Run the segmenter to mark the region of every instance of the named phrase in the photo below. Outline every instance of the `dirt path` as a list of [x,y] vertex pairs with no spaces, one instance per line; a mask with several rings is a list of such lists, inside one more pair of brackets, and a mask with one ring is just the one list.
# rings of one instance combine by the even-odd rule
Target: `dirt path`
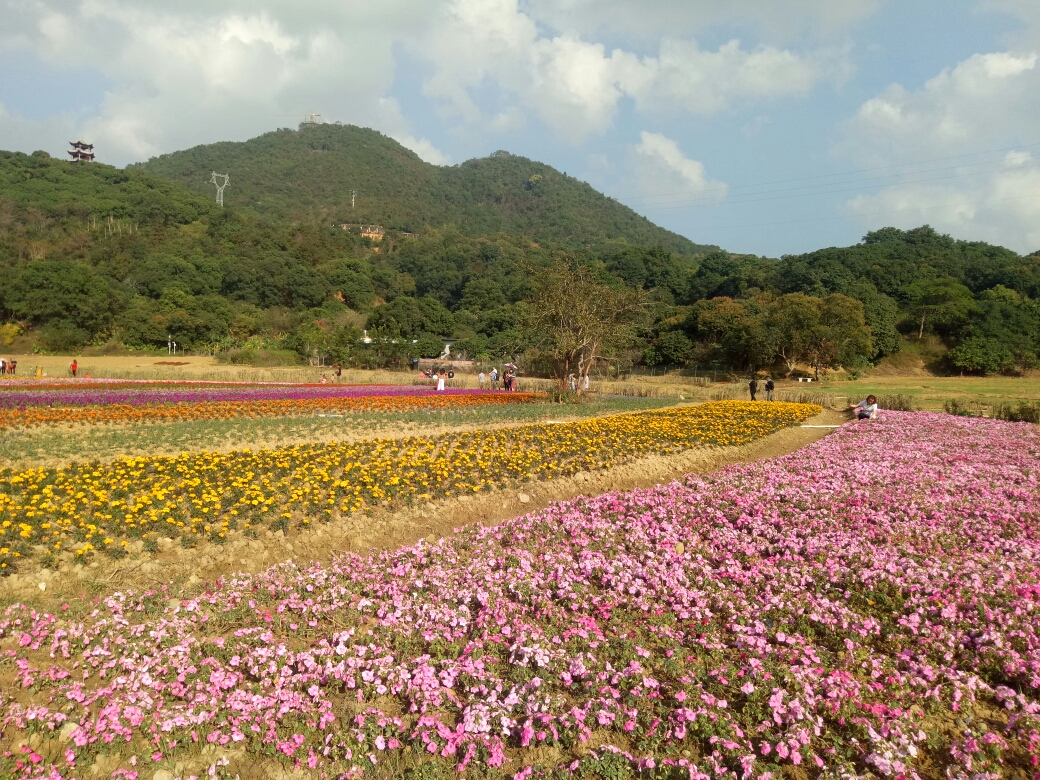
[[[238,532],[224,545],[207,544],[194,549],[183,549],[166,539],[157,553],[140,551],[121,561],[98,560],[86,565],[61,565],[58,571],[40,569],[17,573],[0,580],[0,599],[20,599],[51,610],[68,599],[126,588],[137,589],[173,584],[175,592],[192,588],[236,572],[256,572],[290,558],[302,566],[311,561],[325,561],[340,552],[391,549],[425,538],[431,540],[453,533],[453,529],[476,523],[493,524],[548,506],[551,502],[663,484],[689,473],[708,473],[732,464],[767,459],[796,451],[830,433],[832,429],[791,427],[739,448],[696,448],[677,455],[649,457],[601,472],[585,472],[563,479],[533,483],[476,496],[454,497],[394,511],[379,510],[287,535],[266,530],[253,540]],[[827,411],[807,421],[807,425],[841,424],[848,419],[842,413]]]

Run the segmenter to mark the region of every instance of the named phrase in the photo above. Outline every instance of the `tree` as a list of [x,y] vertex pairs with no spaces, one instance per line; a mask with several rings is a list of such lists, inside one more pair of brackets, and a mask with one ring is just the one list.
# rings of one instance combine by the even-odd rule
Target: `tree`
[[949,352],[949,358],[952,364],[963,371],[979,374],[987,374],[1005,372],[1015,367],[1015,355],[1007,346],[996,339],[981,337],[970,337]]
[[767,327],[775,338],[777,353],[784,361],[790,374],[798,363],[807,363],[813,367],[817,379],[822,368],[851,367],[863,364],[873,351],[870,329],[865,322],[862,303],[842,294],[832,294],[823,299],[796,292],[778,298],[769,308],[766,318]]
[[845,295],[832,294],[820,301],[820,322],[814,333],[809,353],[809,362],[814,368],[816,378],[819,378],[820,369],[840,367],[855,368],[864,364],[872,354],[873,348],[870,328],[866,325],[862,303]]
[[505,304],[506,298],[499,285],[489,279],[475,279],[470,281],[465,285],[459,305],[461,309],[476,313],[498,308]]
[[590,269],[566,259],[541,272],[535,297],[527,311],[527,328],[535,345],[548,357],[553,374],[561,383],[561,391],[566,388],[567,377],[572,373],[578,374],[578,388],[583,387],[590,370],[603,352],[623,348],[632,340],[632,328],[641,318],[645,309],[645,296],[641,291],[612,287],[596,282]]
[[779,297],[768,309],[766,315],[766,326],[776,339],[776,354],[786,365],[788,376],[794,371],[797,364],[808,362],[812,349],[813,332],[819,325],[819,299],[802,293],[793,293]]
[[693,353],[693,343],[681,331],[668,331],[658,336],[654,345],[663,359],[661,362],[673,365],[683,365],[688,362]]
[[424,332],[443,337],[451,336],[455,326],[453,315],[437,300],[430,298],[417,299],[402,295],[389,303],[379,307],[368,317],[366,324],[367,329],[379,329],[387,333],[408,338],[416,338]]
[[938,325],[948,325],[967,316],[974,309],[974,301],[969,289],[949,276],[944,278],[919,279],[904,288],[904,292],[909,301],[911,312],[920,317],[919,339],[923,338],[926,320]]

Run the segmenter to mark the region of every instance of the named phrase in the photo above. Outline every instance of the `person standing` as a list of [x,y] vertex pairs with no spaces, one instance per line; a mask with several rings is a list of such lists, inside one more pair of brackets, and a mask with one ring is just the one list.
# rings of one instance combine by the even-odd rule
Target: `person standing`
[[437,380],[436,391],[445,391],[445,375],[441,374],[437,376]]
[[499,373],[497,367],[493,367],[491,371],[490,377],[491,383],[491,389],[496,390],[498,386],[499,377]]
[[485,385],[487,380],[486,375],[482,369],[478,375],[478,386],[481,390],[485,389]]
[[758,383],[756,378],[753,376],[749,383],[749,388],[751,399],[751,401],[756,401],[756,396],[758,388]]
[[765,388],[767,400],[771,402],[774,400],[774,383],[771,377],[767,377],[765,384]]
[[75,378],[77,374],[78,366],[78,362],[75,358],[70,365],[70,370],[73,378]]

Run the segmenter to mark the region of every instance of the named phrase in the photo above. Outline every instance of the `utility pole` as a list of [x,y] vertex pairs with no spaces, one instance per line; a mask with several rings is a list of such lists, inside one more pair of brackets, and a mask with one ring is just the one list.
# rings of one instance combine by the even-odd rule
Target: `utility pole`
[[351,189],[350,192],[351,197],[352,201],[352,211],[355,207],[355,200],[357,193],[356,189]]
[[[219,174],[214,171],[211,177],[210,183],[216,187],[216,200],[217,204],[223,207],[223,192],[229,182],[229,174]],[[217,180],[222,178],[222,182]]]

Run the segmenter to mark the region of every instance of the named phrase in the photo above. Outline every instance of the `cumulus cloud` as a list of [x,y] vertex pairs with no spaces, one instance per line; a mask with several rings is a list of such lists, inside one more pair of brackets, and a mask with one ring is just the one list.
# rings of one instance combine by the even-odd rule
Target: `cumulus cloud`
[[436,148],[428,139],[424,138],[417,139],[410,135],[397,135],[392,137],[403,146],[413,151],[424,161],[432,164],[442,166],[451,164],[451,158]]
[[873,14],[883,4],[883,0],[786,0],[782,4],[757,0],[658,0],[636,3],[625,0],[528,0],[527,4],[533,14],[558,30],[585,36],[604,34],[656,38],[663,29],[674,35],[695,35],[718,24],[743,26],[774,38],[789,39],[830,36],[841,32]]
[[[73,68],[92,67],[101,71],[112,85],[95,115],[79,123],[78,131],[96,144],[104,161],[119,164],[199,143],[245,138],[297,121],[280,115],[320,111],[328,118],[375,127],[393,136],[410,137],[411,132],[396,103],[385,100],[394,77],[393,37],[417,22],[404,3],[391,1],[349,16],[331,7],[323,13],[309,0],[293,3],[272,0],[221,4],[186,3],[173,5],[145,0],[42,0],[17,5],[0,35],[0,46],[28,51],[50,64]],[[412,143],[427,159],[445,159],[427,140]]]
[[521,10],[517,0],[454,0],[440,17],[434,32],[417,43],[435,71],[425,84],[426,95],[442,99],[465,121],[483,121],[471,93],[491,81],[564,137],[576,142],[610,127],[622,98],[631,98],[639,110],[681,112],[710,116],[738,102],[756,101],[806,93],[822,80],[841,80],[852,72],[848,48],[820,48],[806,53],[769,45],[747,48],[734,39],[713,50],[702,49],[695,40],[662,36],[656,54],[642,56],[618,47],[608,52],[604,45],[567,33],[551,37],[541,33],[538,20]]
[[[106,162],[123,163],[199,143],[245,138],[292,121],[278,115],[319,110],[326,118],[372,126],[407,143],[427,159],[445,163],[447,156],[415,132],[392,97],[400,52],[422,65],[425,93],[441,103],[443,120],[466,133],[514,131],[535,117],[559,136],[576,143],[610,128],[623,100],[631,100],[640,112],[684,112],[706,117],[744,103],[802,94],[849,71],[849,52],[817,44],[744,44],[737,40],[703,49],[694,36],[700,31],[741,18],[765,36],[788,20],[800,29],[815,18],[830,32],[863,17],[874,5],[833,0],[796,0],[783,14],[753,0],[665,0],[650,4],[624,0],[544,2],[533,0],[411,0],[329,3],[318,0],[229,0],[219,3],[196,0],[0,0],[4,15],[0,50],[25,52],[54,67],[98,70],[110,86],[94,116],[76,122],[78,131],[95,142]],[[647,47],[616,30],[637,23],[652,43]],[[487,89],[502,97],[487,116],[483,104]],[[599,33],[620,46],[608,49]]]
[[642,131],[640,143],[633,147],[633,161],[637,181],[646,198],[646,207],[651,210],[656,206],[668,205],[670,199],[700,197],[706,200],[723,201],[727,194],[727,187],[725,183],[709,179],[704,165],[699,161],[686,157],[675,141],[661,134]]
[[[1023,253],[1040,249],[1040,166],[1030,152],[1011,152],[989,172],[977,181],[967,185],[908,183],[889,187],[877,194],[858,196],[845,204],[845,213],[859,219],[867,229],[888,225],[909,228],[925,223],[959,237],[986,241],[1011,248]],[[965,174],[971,175],[971,169],[962,169]]]
[[1034,251],[1040,243],[1040,168],[1028,150],[1011,151],[1005,156],[994,156],[989,150],[1014,147],[1035,138],[1035,118],[1040,107],[1040,71],[1033,51],[978,53],[943,71],[915,91],[896,84],[863,103],[856,115],[843,126],[843,137],[834,150],[867,168],[885,168],[884,174],[892,174],[892,183],[872,194],[861,195],[845,203],[845,212],[858,218],[865,229],[890,224],[906,227],[927,222],[956,235],[984,239],[1022,251]]

